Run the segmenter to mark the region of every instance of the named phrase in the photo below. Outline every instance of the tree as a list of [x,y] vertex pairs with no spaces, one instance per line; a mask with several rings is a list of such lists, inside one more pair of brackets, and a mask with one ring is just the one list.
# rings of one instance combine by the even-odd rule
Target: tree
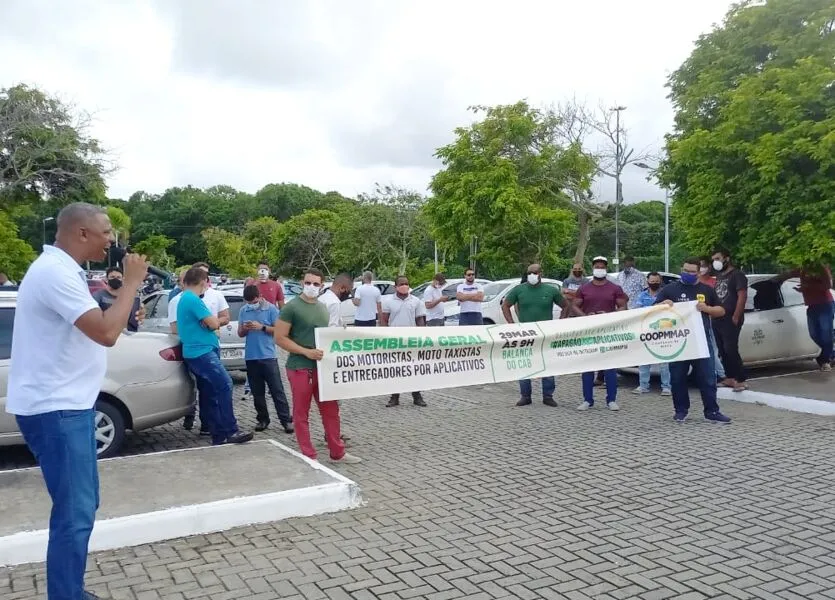
[[706,251],[718,243],[730,247],[741,261],[769,260],[792,265],[835,260],[835,80],[835,5],[829,0],[774,0],[764,3],[747,0],[732,7],[721,26],[700,38],[688,60],[669,77],[670,97],[676,110],[675,129],[667,138],[667,157],[659,171],[665,182],[676,187],[673,211],[683,230],[686,243],[695,250]]
[[6,273],[11,280],[20,280],[31,263],[36,257],[35,250],[27,243],[19,238],[17,226],[7,213],[0,211],[0,272]]
[[417,192],[396,186],[376,184],[374,194],[360,196],[360,203],[383,209],[370,212],[375,216],[376,236],[381,239],[387,249],[389,262],[397,265],[398,273],[405,273],[410,260],[423,241],[427,239],[425,223],[422,214],[425,198]]
[[167,270],[172,270],[176,263],[175,258],[168,253],[168,249],[174,245],[175,241],[163,235],[155,234],[148,237],[134,245],[133,249],[136,253],[145,255],[152,264]]
[[55,199],[62,205],[75,201],[103,202],[105,198],[104,176],[109,170],[102,147],[97,140],[89,136],[90,116],[85,114],[76,114],[72,107],[40,90],[22,85],[0,90],[0,208],[8,208],[15,204]]
[[298,276],[307,268],[318,268],[330,275],[335,265],[331,255],[334,237],[340,225],[340,219],[336,212],[312,209],[291,218],[279,226],[275,233],[272,259],[282,272]]
[[522,100],[512,105],[472,108],[473,112],[484,116],[483,120],[457,129],[455,142],[436,150],[444,166],[432,179],[431,186],[434,196],[427,202],[425,210],[433,233],[439,244],[452,251],[465,247],[477,236],[477,250],[473,258],[487,265],[488,270],[506,274],[519,272],[527,263],[540,262],[547,268],[558,265],[561,252],[566,248],[574,231],[574,221],[568,189],[588,187],[594,170],[593,161],[576,146],[563,147],[556,143],[558,121],[552,113],[535,109]]
[[125,244],[128,242],[130,235],[131,219],[123,209],[116,206],[107,206],[107,212],[115,236],[118,242]]
[[275,218],[267,216],[261,217],[247,223],[244,228],[244,237],[252,251],[259,254],[259,261],[267,257],[274,242],[276,234],[280,224]]
[[206,247],[208,261],[214,266],[234,277],[244,277],[251,274],[254,270],[256,261],[254,249],[243,236],[221,229],[213,227],[207,229],[202,232]]

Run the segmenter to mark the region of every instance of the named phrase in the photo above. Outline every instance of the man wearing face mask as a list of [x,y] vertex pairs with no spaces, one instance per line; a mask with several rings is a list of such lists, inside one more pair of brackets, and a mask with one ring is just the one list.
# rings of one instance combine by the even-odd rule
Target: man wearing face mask
[[463,326],[468,325],[483,325],[482,304],[484,297],[483,286],[475,282],[475,272],[472,268],[465,271],[465,282],[458,285],[456,292],[456,298],[459,302],[460,309],[459,318],[459,325]]
[[353,281],[349,275],[345,274],[339,274],[334,281],[329,289],[318,297],[318,301],[322,303],[327,308],[329,317],[328,327],[340,327],[344,326],[341,314],[342,302],[348,299],[353,288]]
[[[423,301],[410,294],[410,288],[408,278],[401,275],[395,280],[396,294],[386,296],[384,300],[380,326],[405,327],[426,326],[426,309]],[[426,404],[420,392],[412,392],[414,405],[425,408]],[[399,394],[392,394],[386,406],[391,407],[399,406]]]
[[725,249],[718,249],[712,255],[713,267],[716,272],[715,292],[725,311],[724,317],[713,319],[713,331],[715,336],[720,358],[725,369],[727,378],[724,383],[736,392],[744,391],[748,387],[745,383],[746,375],[739,349],[739,338],[744,321],[744,313],[748,292],[748,278],[732,264],[730,253]]
[[262,298],[280,309],[284,308],[285,300],[283,285],[279,282],[275,281],[270,278],[271,273],[269,265],[265,261],[261,261],[258,266],[257,274],[257,278],[248,278],[244,285],[256,285]]
[[[716,378],[720,385],[726,387],[733,387],[732,383],[727,380],[724,367],[720,358],[715,336],[711,325],[708,331],[708,340],[711,356],[714,362]],[[710,257],[705,256],[700,258],[699,278],[698,282],[715,289],[716,282],[716,278],[713,274],[712,265],[712,261]]]
[[[720,412],[718,405],[713,360],[710,356],[706,358],[669,363],[674,412],[674,421],[682,423],[686,420],[690,406],[688,376],[691,369],[699,387],[702,399],[705,420],[716,423],[730,423],[731,419]],[[672,307],[674,303],[697,301],[696,309],[701,313],[706,335],[711,325],[711,319],[721,318],[726,314],[713,288],[698,282],[699,259],[694,257],[684,261],[681,273],[681,280],[670,283],[659,292],[655,299],[656,304],[664,303]]]
[[423,299],[427,313],[427,326],[437,327],[445,325],[445,318],[444,303],[450,300],[441,292],[446,284],[446,278],[442,273],[436,273],[431,283],[424,292]]
[[[541,268],[539,264],[533,264],[528,267],[523,283],[515,287],[509,292],[502,305],[503,316],[508,323],[514,323],[512,309],[515,305],[520,323],[553,320],[553,305],[561,306],[562,312],[560,318],[566,318],[571,310],[576,310],[563,296],[558,288],[541,282]],[[555,408],[557,404],[553,397],[556,386],[556,380],[554,376],[541,377],[543,398],[543,404]],[[532,404],[532,384],[530,379],[519,380],[520,392],[520,399],[515,406],[527,406]]]
[[[106,287],[96,291],[93,295],[94,300],[98,303],[102,311],[109,309],[120,295],[123,283],[123,274],[121,269],[117,267],[109,267],[106,273]],[[141,307],[139,298],[135,296],[132,310],[126,327],[129,332],[136,332],[144,314],[144,307]]]
[[583,284],[588,283],[589,278],[584,275],[584,269],[581,263],[575,263],[572,268],[570,275],[563,281],[562,288],[563,294],[572,302],[573,302],[576,292]]
[[[593,258],[593,279],[579,288],[574,303],[581,315],[603,314],[626,309],[627,297],[620,286],[608,280],[607,275],[608,260],[602,256]],[[606,400],[608,408],[613,411],[619,411],[619,406],[616,400],[618,386],[616,369],[603,370],[606,392]],[[592,408],[594,401],[594,389],[595,371],[582,373],[582,382],[584,401],[578,406],[576,410],[584,411]]]
[[641,272],[636,269],[634,257],[628,256],[624,258],[624,267],[622,272],[617,275],[617,282],[626,294],[628,298],[627,308],[631,309],[635,308],[637,299],[641,292],[647,288],[647,279]]
[[[638,297],[635,304],[635,308],[642,308],[652,306],[656,303],[656,298],[661,288],[662,279],[659,273],[655,272],[650,272],[647,277],[647,282],[648,289],[641,292]],[[639,386],[632,392],[637,395],[649,393],[650,389],[650,379],[651,369],[650,365],[643,365],[639,367]],[[669,396],[672,394],[671,389],[671,377],[668,363],[661,363],[659,366],[662,390],[660,395]]]

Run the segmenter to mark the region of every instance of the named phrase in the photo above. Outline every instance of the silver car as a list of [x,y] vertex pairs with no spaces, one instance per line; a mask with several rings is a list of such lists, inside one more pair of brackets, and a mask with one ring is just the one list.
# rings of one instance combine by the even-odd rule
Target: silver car
[[[175,336],[156,333],[123,333],[115,345],[107,350],[108,367],[96,405],[96,432],[98,458],[106,458],[118,453],[128,431],[139,431],[178,420],[190,412],[195,395],[194,387],[183,363],[179,342]],[[5,411],[16,297],[1,297],[0,302],[0,446],[24,444],[14,417]]]
[[[245,370],[244,349],[244,339],[239,337],[237,333],[239,312],[244,304],[241,288],[229,290],[221,290],[229,306],[230,322],[220,329],[220,343],[221,361],[227,370]],[[169,290],[164,290],[150,295],[143,299],[146,315],[145,321],[140,327],[140,331],[148,331],[164,333],[170,333],[170,328],[168,318],[168,302]]]

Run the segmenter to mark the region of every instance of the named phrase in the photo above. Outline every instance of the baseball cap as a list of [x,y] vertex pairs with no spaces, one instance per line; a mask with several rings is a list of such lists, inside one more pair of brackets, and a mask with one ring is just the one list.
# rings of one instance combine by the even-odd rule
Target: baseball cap
[[592,263],[599,262],[604,262],[608,265],[608,261],[606,257],[602,256],[597,256],[593,258]]

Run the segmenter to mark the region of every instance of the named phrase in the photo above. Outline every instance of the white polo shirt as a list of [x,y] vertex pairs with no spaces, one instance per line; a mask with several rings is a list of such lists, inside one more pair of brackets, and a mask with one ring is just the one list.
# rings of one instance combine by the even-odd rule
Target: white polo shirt
[[[216,318],[220,312],[229,308],[228,304],[223,293],[211,288],[207,288],[202,298],[203,302],[212,313]],[[179,300],[182,294],[182,292],[168,303],[168,319],[169,325],[177,321],[177,308]]]
[[91,310],[100,310],[98,303],[91,297],[84,270],[65,251],[45,244],[43,253],[31,264],[19,288],[14,321],[6,407],[8,413],[27,416],[62,410],[84,410],[93,408],[101,388],[107,367],[107,349],[86,336],[74,324],[80,317]]
[[[431,284],[425,289],[423,296],[424,305],[425,307],[425,303],[432,302],[439,299],[443,296],[443,290]],[[427,313],[427,319],[432,320],[445,319],[445,314],[444,303],[440,302],[431,309],[426,309]]]
[[342,303],[332,290],[329,289],[318,297],[318,301],[327,307],[329,318],[329,327],[341,327],[343,323],[341,316],[341,305]]
[[404,300],[400,298],[395,294],[384,296],[382,308],[383,312],[389,315],[388,325],[394,327],[412,327],[416,326],[416,317],[426,317],[426,309],[423,301],[410,293]]
[[[459,301],[460,313],[475,313],[482,314],[482,303],[473,301]],[[457,286],[457,293],[465,293],[469,294],[478,292],[479,291],[483,291],[483,286],[475,281],[471,284],[466,282],[462,283]]]
[[363,284],[354,291],[354,297],[360,300],[360,304],[356,307],[355,320],[362,321],[372,321],[377,319],[377,303],[381,301],[381,293],[378,287],[372,284]]

